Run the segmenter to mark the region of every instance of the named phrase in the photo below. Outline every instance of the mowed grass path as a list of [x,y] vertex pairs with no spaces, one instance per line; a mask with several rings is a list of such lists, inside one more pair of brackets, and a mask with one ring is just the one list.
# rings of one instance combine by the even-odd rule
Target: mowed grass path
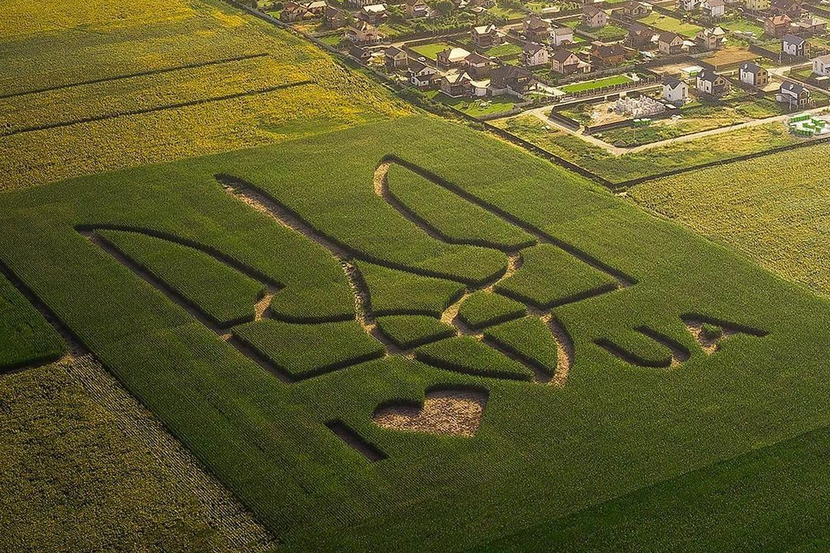
[[817,293],[830,296],[830,170],[826,163],[816,162],[830,156],[830,143],[809,148],[775,154],[766,157],[698,171],[645,183],[633,188],[629,193],[642,206],[685,224],[699,232],[731,246],[785,278],[804,284]]

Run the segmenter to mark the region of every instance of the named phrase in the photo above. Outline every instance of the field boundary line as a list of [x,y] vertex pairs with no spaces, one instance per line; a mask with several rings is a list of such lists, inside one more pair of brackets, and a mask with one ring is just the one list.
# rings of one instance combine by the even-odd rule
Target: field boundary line
[[0,95],[0,100],[49,92],[83,86],[111,82],[184,70],[224,64],[269,56],[270,54],[266,52],[261,53],[245,55],[202,62],[198,62],[165,68],[136,72],[108,77],[104,77],[60,85],[58,85],[31,90],[4,94]]
[[14,130],[0,134],[0,136],[7,137],[33,132],[54,129],[130,116],[140,115],[169,110],[195,106],[215,102],[268,93],[291,88],[315,84],[314,80],[304,80],[260,89],[177,103],[154,107],[131,110],[119,113],[113,113],[67,121],[36,126]]
[[653,175],[639,177],[618,183],[613,187],[617,190],[624,190],[645,182],[678,175],[694,171],[758,158],[807,147],[817,146],[826,143],[830,140],[830,135],[822,137],[816,138],[803,142],[797,143],[726,159],[718,160],[697,165],[691,167],[681,168]]

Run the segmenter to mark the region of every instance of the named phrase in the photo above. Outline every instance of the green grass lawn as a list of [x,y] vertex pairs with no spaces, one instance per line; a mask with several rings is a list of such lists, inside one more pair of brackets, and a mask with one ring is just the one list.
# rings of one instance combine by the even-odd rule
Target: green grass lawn
[[762,38],[765,29],[756,22],[741,18],[736,18],[721,22],[722,27],[730,31],[750,32],[754,33],[755,38]]
[[503,59],[508,58],[513,58],[522,52],[522,48],[519,46],[509,42],[505,42],[501,44],[488,49],[485,53],[489,56]]
[[432,60],[436,60],[437,53],[452,47],[450,44],[443,42],[436,42],[412,47],[411,49],[420,55]]
[[633,82],[633,79],[625,75],[613,75],[611,76],[589,81],[581,82],[577,82],[560,87],[561,90],[567,93],[580,92],[611,86]]
[[425,93],[427,97],[452,107],[474,117],[496,114],[509,111],[515,106],[517,100],[510,96],[499,96],[488,98],[477,99],[467,98],[452,98],[439,91],[429,91]]
[[627,29],[611,24],[609,24],[601,28],[595,29],[584,27],[580,27],[581,30],[596,36],[601,40],[611,42],[620,40],[626,37],[627,33]]
[[680,20],[654,11],[648,16],[640,20],[641,23],[652,26],[665,31],[671,31],[689,38],[693,37],[702,29],[700,26],[690,23],[685,23]]

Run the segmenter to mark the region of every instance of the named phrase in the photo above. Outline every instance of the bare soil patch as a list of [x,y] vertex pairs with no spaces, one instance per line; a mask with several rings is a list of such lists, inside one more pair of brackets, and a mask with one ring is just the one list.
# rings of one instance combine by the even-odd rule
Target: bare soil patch
[[481,423],[487,399],[487,393],[473,390],[434,390],[427,393],[422,406],[395,404],[383,406],[376,410],[372,418],[374,423],[384,428],[402,431],[421,432],[433,434],[471,437],[475,435]]

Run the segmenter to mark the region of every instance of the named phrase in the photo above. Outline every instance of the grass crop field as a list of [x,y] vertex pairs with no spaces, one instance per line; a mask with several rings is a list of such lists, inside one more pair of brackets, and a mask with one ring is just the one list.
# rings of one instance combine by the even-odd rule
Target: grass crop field
[[[687,489],[687,475],[824,427],[830,422],[826,330],[830,322],[827,302],[674,223],[656,218],[559,168],[463,126],[419,115],[327,133],[270,146],[81,178],[0,196],[0,260],[101,362],[228,486],[274,535],[281,551],[356,550],[442,551],[481,547],[529,528],[563,524],[612,531],[618,510],[593,510],[616,499],[632,520]],[[276,290],[254,336],[247,336],[263,359],[224,334],[246,328],[214,329],[84,234],[97,228],[139,232],[195,249]],[[506,275],[505,288],[520,286],[538,305],[530,317],[487,328],[482,342],[472,334],[444,338],[442,326],[396,320],[384,327],[400,343],[436,339],[402,356],[372,330],[375,304],[389,315],[444,317],[457,311],[459,288],[485,289]],[[373,423],[372,412],[391,402],[420,405],[428,391],[462,386],[487,391],[487,405],[474,438],[387,429]],[[726,338],[713,354],[702,350],[683,322],[692,315],[743,330]],[[426,210],[422,200],[430,186],[465,218],[485,209],[487,226],[446,228],[441,214]],[[495,247],[520,231],[543,243],[538,260],[523,253],[523,265]],[[548,300],[544,281],[551,276],[557,290],[591,289],[597,274],[617,285],[592,295]],[[691,524],[715,526],[695,543],[730,535],[731,516],[713,521],[691,508]],[[679,535],[674,527],[657,538],[646,532],[627,536],[631,550],[647,550]],[[557,385],[544,383],[524,360],[550,375],[560,356],[572,365]],[[545,334],[533,318],[552,314],[562,334]],[[393,186],[422,221],[387,195]],[[337,342],[336,324],[362,339]],[[798,477],[816,473],[816,458],[795,470]],[[272,362],[299,379],[284,381],[270,369]],[[647,504],[625,499],[631,493],[655,494]],[[399,165],[426,180],[400,180]],[[204,264],[172,252],[191,271]],[[820,530],[807,519],[800,522],[805,537]],[[439,227],[456,238],[453,244],[434,232]],[[299,343],[309,358],[284,346]],[[804,497],[805,513],[819,507]],[[418,193],[401,192],[408,181]],[[602,347],[607,340],[623,351]]]
[[[26,17],[41,8],[11,0],[7,8],[17,22],[0,22],[0,57],[13,72],[0,77],[0,164],[0,370],[22,370],[0,376],[0,551],[112,550],[325,552],[586,551],[736,550],[750,543],[806,550],[828,543],[826,513],[830,302],[693,230],[717,234],[688,222],[701,193],[668,221],[564,169],[471,127],[420,113],[296,37],[213,1],[144,2],[139,6],[71,1],[55,8],[55,19]],[[769,158],[767,170],[742,164],[685,175],[691,184],[660,180],[631,192],[645,207],[668,214],[675,193],[693,185],[735,205],[742,218],[758,218],[758,204],[776,203],[769,225],[769,245],[810,213],[795,248],[815,248],[820,271],[827,212],[821,189],[828,179],[808,161],[817,157]],[[773,128],[617,159],[569,134],[548,134],[514,117],[528,133],[617,179],[794,140]],[[788,195],[763,194],[767,185]],[[61,365],[39,366],[62,355]]]
[[803,284],[819,294],[830,295],[830,193],[827,185],[830,180],[830,173],[825,165],[814,161],[830,154],[830,145],[820,145],[810,149],[774,154],[759,161],[747,161],[723,167],[702,170],[676,177],[652,181],[633,188],[630,193],[637,202],[647,208],[684,223],[697,231],[729,245],[783,277]]
[[216,0],[157,2],[115,8],[115,1],[97,0],[91,3],[71,0],[45,15],[39,6],[15,0],[4,3],[0,35],[0,60],[5,70],[0,77],[0,190],[10,190],[84,174],[278,142],[295,137],[336,130],[380,118],[397,116],[408,111],[357,74],[348,72],[312,46],[295,36],[241,13]]
[[147,551],[241,553],[266,551],[275,545],[265,530],[251,519],[227,491],[207,475],[188,453],[165,434],[160,422],[131,398],[103,368],[87,356],[0,378],[0,481],[3,491],[0,497],[0,550],[57,553],[65,551]]
[[782,123],[773,123],[735,130],[723,134],[695,139],[681,143],[662,145],[643,151],[615,156],[605,150],[569,133],[551,128],[534,116],[522,115],[491,122],[518,136],[615,183],[709,163],[799,143],[799,139],[790,134]]

